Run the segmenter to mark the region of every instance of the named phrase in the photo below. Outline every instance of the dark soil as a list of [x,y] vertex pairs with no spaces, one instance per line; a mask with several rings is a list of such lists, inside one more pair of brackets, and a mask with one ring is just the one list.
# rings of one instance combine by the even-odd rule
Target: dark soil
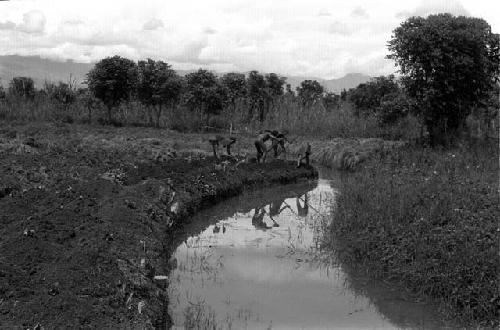
[[161,327],[167,324],[165,284],[152,278],[157,275],[169,275],[168,233],[185,221],[189,215],[203,207],[239,193],[247,187],[293,182],[300,178],[317,176],[316,171],[310,167],[295,168],[292,162],[277,161],[265,164],[236,163],[232,158],[224,169],[220,161],[207,157],[183,159],[177,158],[162,162],[155,162],[139,157],[125,146],[102,148],[98,145],[82,147],[82,137],[74,134],[66,127],[49,134],[43,130],[13,134],[11,129],[0,129],[0,195],[0,328],[17,329],[33,328],[37,325],[46,329],[59,328],[150,328]]

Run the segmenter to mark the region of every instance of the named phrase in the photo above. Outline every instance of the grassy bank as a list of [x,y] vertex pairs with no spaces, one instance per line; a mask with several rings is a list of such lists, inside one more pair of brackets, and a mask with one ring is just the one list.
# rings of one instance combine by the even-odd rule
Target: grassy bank
[[498,187],[498,143],[458,146],[451,150],[443,151],[418,148],[402,150],[367,162],[364,170],[342,177],[337,209],[327,238],[329,247],[338,251],[340,259],[359,266],[358,270],[366,270],[371,276],[396,282],[416,293],[423,298],[431,297],[439,301],[446,315],[460,318],[467,323],[487,325],[498,324],[500,300],[498,287],[499,261],[498,221],[500,214]]
[[[319,105],[302,106],[298,100],[285,97],[277,98],[266,112],[266,116],[262,122],[246,102],[238,102],[233,109],[222,109],[219,114],[211,116],[207,123],[206,117],[201,118],[199,113],[181,105],[164,111],[158,119],[154,119],[154,113],[148,108],[136,101],[124,102],[113,111],[113,126],[159,127],[171,129],[182,132],[198,132],[210,129],[219,132],[227,132],[231,129],[241,132],[253,132],[263,129],[285,129],[295,135],[327,138],[334,137],[346,138],[351,137],[361,138],[374,137],[409,140],[418,137],[420,127],[416,119],[410,116],[391,126],[380,126],[375,116],[355,116],[351,103],[347,101],[339,103],[338,107],[329,108]],[[64,107],[43,94],[35,96],[33,100],[14,96],[10,96],[0,100],[0,119],[7,122],[24,123],[37,122],[89,124],[106,123],[107,111],[100,103],[89,107],[85,99],[77,98],[75,102]]]

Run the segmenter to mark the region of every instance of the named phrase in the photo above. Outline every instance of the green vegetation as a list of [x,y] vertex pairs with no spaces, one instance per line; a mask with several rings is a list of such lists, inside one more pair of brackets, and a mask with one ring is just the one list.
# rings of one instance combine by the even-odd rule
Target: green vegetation
[[500,301],[498,286],[499,262],[498,221],[500,214],[498,187],[499,160],[498,145],[481,143],[458,147],[450,150],[435,150],[424,148],[410,148],[369,162],[363,171],[342,177],[337,207],[328,237],[330,248],[339,251],[341,260],[356,264],[373,276],[396,282],[423,296],[434,298],[442,302],[447,312],[455,313],[467,321],[498,322]]
[[443,145],[456,138],[474,106],[483,100],[499,80],[500,66],[500,39],[498,34],[492,33],[490,25],[482,19],[462,16],[456,17],[449,14],[430,15],[426,18],[418,17],[410,18],[395,29],[392,38],[389,42],[390,58],[395,60],[403,77],[402,81],[406,93],[415,103],[414,112],[421,118],[427,129],[432,145]]

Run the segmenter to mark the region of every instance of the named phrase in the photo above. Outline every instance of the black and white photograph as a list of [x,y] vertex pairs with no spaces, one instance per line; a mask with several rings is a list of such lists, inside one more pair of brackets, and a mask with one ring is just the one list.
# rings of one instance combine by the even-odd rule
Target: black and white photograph
[[180,1],[162,0],[0,0],[0,330],[105,329],[195,329],[199,330],[278,329],[386,330],[499,329],[500,321],[500,2],[487,0],[188,0]]

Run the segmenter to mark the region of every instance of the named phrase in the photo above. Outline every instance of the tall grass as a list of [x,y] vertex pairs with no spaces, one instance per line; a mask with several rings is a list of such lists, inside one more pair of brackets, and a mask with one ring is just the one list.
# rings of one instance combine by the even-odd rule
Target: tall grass
[[431,297],[440,301],[448,315],[456,315],[466,321],[486,325],[498,325],[500,301],[498,277],[500,270],[499,259],[498,220],[500,216],[498,185],[498,143],[487,144],[483,143],[456,147],[449,151],[418,148],[402,150],[369,162],[364,171],[342,176],[337,208],[327,237],[328,247],[337,251],[342,260],[357,265],[372,276],[398,282],[423,297]]
[[[411,139],[417,137],[419,127],[415,119],[410,117],[391,127],[381,127],[374,117],[354,117],[351,105],[347,102],[341,103],[338,108],[328,109],[320,104],[304,107],[295,99],[283,97],[275,100],[266,110],[264,121],[260,121],[256,110],[252,111],[249,104],[244,101],[237,102],[235,107],[224,109],[220,114],[211,116],[207,123],[205,118],[181,105],[171,109],[165,109],[158,123],[150,109],[135,101],[122,104],[114,110],[112,124],[123,126],[158,126],[185,132],[192,132],[210,129],[227,133],[229,130],[253,132],[263,129],[287,129],[290,133],[304,136],[329,137],[381,137],[391,139]],[[106,111],[102,104],[92,107],[89,119],[89,109],[83,100],[79,99],[73,104],[63,106],[56,101],[43,94],[38,94],[31,100],[11,95],[4,99],[0,99],[0,120],[30,122],[37,121],[90,122],[107,123]]]

